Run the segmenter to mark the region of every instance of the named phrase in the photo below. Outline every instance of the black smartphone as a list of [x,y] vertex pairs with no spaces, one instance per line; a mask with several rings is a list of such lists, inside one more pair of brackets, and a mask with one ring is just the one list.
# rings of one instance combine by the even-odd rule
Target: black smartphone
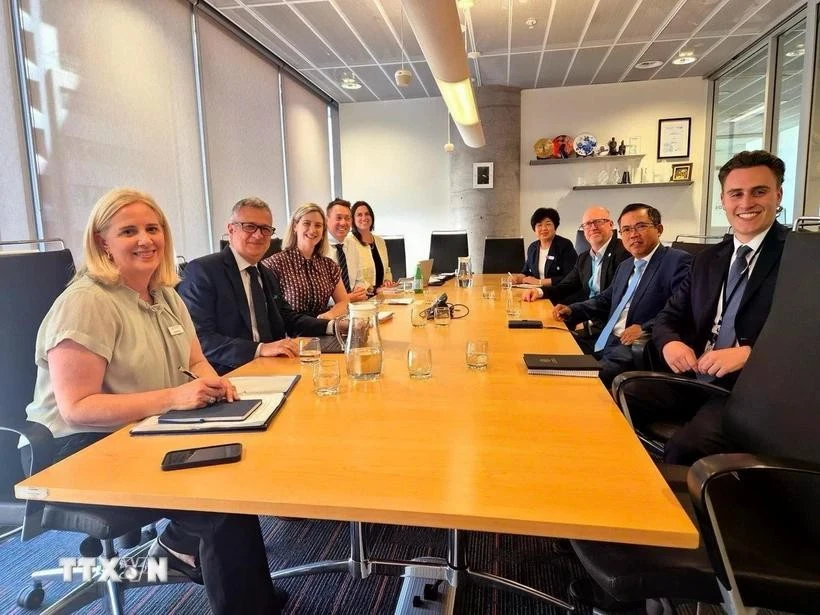
[[543,328],[543,322],[536,320],[509,320],[508,323],[508,328],[531,329],[539,329]]
[[219,445],[171,451],[164,456],[161,466],[164,471],[236,462],[240,460],[242,451],[241,442]]

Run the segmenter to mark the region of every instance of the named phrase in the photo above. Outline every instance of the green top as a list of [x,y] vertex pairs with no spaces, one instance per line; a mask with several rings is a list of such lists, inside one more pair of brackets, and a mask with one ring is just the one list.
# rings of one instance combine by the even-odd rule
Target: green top
[[35,353],[37,376],[33,400],[27,407],[28,419],[48,427],[56,438],[84,432],[111,432],[119,427],[69,426],[59,413],[51,381],[47,353],[65,339],[70,339],[105,359],[108,363],[103,380],[101,392],[110,394],[143,392],[178,386],[189,380],[179,371],[179,367],[188,368],[195,330],[187,309],[174,289],[165,287],[152,291],[153,306],[140,299],[137,292],[125,286],[105,286],[85,276],[72,283],[57,299],[45,317],[38,331]]

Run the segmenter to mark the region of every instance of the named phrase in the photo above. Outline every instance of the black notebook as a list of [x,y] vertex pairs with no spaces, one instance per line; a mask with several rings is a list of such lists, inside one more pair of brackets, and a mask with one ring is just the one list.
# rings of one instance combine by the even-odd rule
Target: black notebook
[[191,423],[235,421],[242,421],[256,409],[263,401],[258,399],[242,399],[231,402],[218,402],[199,409],[191,410],[172,410],[158,417],[158,423]]
[[601,366],[598,360],[591,355],[566,355],[544,354],[523,354],[524,360],[529,374],[592,377],[597,377]]

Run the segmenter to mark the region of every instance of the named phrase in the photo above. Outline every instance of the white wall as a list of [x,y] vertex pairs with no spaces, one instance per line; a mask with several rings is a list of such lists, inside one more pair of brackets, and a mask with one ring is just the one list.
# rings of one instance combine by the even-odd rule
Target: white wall
[[[573,240],[583,210],[591,204],[600,204],[609,208],[615,218],[623,207],[631,202],[645,202],[661,210],[665,229],[662,240],[670,243],[677,234],[700,233],[702,187],[707,103],[707,81],[699,78],[680,79],[529,90],[522,91],[521,134],[521,231],[525,238],[533,237],[529,222],[532,211],[539,206],[556,207],[562,218],[560,233]],[[587,161],[531,167],[528,162],[536,157],[532,146],[540,138],[564,134],[573,136],[586,131],[595,135],[603,145],[613,136],[629,144],[629,137],[640,137],[642,158],[639,165],[647,168],[650,182],[655,174],[668,181],[672,163],[656,159],[658,119],[692,117],[692,128],[689,158],[672,162],[692,162],[694,184],[686,187],[637,188],[573,191],[572,186],[579,183],[579,178],[587,184],[598,184],[599,174],[627,170],[624,161]],[[639,179],[633,167],[633,183]]]
[[340,136],[343,195],[336,195],[352,201],[365,200],[373,207],[376,219],[376,233],[382,235],[402,234],[405,238],[409,276],[415,262],[429,255],[430,231],[450,228],[449,199],[449,158],[443,147],[446,140],[447,114],[442,98],[340,104]]

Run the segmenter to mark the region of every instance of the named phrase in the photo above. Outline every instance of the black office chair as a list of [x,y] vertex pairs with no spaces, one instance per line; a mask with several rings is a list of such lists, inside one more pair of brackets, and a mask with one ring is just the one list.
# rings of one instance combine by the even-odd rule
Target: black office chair
[[681,234],[676,236],[670,247],[685,251],[694,256],[707,248],[711,245],[718,243],[723,240],[726,236],[692,235]]
[[585,252],[587,252],[592,248],[585,236],[582,227],[579,227],[576,232],[576,236],[574,244],[575,249],[578,254]]
[[[671,549],[577,541],[572,546],[597,584],[599,606],[613,610],[646,600],[654,601],[651,612],[674,613],[673,599],[721,604],[728,613],[747,613],[752,606],[797,613],[820,613],[820,467],[820,422],[817,415],[817,363],[812,358],[820,344],[820,293],[805,287],[805,280],[820,278],[820,233],[791,233],[786,242],[771,312],[751,355],[731,393],[727,392],[723,426],[740,453],[710,456],[696,462],[684,477],[682,466],[662,466],[662,472],[688,512],[697,523],[703,540],[698,550]],[[585,594],[570,588],[575,595]]]
[[485,241],[482,273],[491,274],[513,272],[520,272],[525,260],[525,249],[523,237],[486,237]]
[[394,235],[392,236],[383,236],[387,248],[389,265],[391,270],[394,281],[407,276],[407,271],[405,245],[404,235]]
[[[3,467],[11,470],[14,483],[49,466],[54,459],[52,433],[45,426],[27,420],[25,410],[32,397],[36,375],[34,356],[35,342],[40,323],[58,295],[64,290],[74,273],[74,264],[70,251],[64,248],[56,251],[30,252],[0,252],[0,277],[4,286],[4,297],[0,304],[0,322],[6,336],[0,346],[0,432],[4,437],[0,444],[0,457]],[[48,529],[82,532],[88,536],[79,548],[83,557],[116,556],[114,541],[118,537],[131,544],[140,542],[142,523],[135,523],[132,510],[105,507],[48,503],[34,499],[18,505],[24,508],[22,519],[22,540],[28,540]],[[144,580],[115,583],[98,583],[99,571],[90,581],[79,584],[52,607],[50,613],[70,613],[100,597],[105,597],[113,613],[121,613],[122,592],[127,588],[149,584]],[[33,572],[33,585],[19,592],[18,605],[27,608],[38,608],[45,597],[41,582],[46,579],[62,579],[63,568]],[[23,467],[17,444],[20,435],[28,439],[30,446],[22,450],[30,463]],[[169,574],[169,582],[185,581],[186,577]],[[145,543],[137,551],[144,555],[148,547]],[[46,240],[53,244],[62,240]]]
[[431,236],[429,258],[434,260],[432,274],[451,273],[455,272],[458,262],[458,257],[465,256],[469,256],[467,232],[464,230],[456,231],[432,231]]
[[803,231],[820,232],[820,217],[814,216],[802,216],[794,219],[792,226],[792,230],[797,231]]

